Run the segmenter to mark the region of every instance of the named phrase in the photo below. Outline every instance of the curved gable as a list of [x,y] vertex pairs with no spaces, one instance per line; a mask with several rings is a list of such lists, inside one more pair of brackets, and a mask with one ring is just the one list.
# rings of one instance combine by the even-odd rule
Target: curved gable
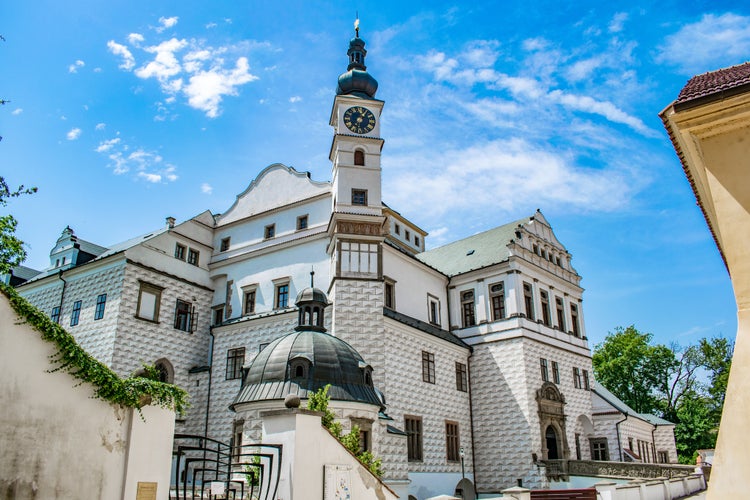
[[308,172],[299,172],[278,162],[267,167],[253,180],[245,191],[238,195],[233,205],[217,219],[217,225],[223,225],[299,201],[330,192],[331,186],[330,182],[319,182],[311,180]]

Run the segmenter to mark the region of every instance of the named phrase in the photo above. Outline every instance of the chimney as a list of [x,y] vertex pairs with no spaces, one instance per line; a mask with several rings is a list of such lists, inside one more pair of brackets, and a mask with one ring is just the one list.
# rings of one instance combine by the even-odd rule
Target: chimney
[[171,217],[166,217],[167,226],[171,229],[174,228],[176,220],[175,218],[170,216]]

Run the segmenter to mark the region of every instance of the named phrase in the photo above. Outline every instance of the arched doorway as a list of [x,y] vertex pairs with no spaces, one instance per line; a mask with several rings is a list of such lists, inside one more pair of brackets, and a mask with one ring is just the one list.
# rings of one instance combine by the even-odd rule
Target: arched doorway
[[467,478],[463,478],[456,486],[454,492],[454,496],[462,499],[463,500],[476,500],[476,495],[474,486],[472,482]]
[[561,459],[558,452],[558,441],[556,432],[552,425],[547,427],[545,435],[546,440],[547,454],[547,458],[551,460]]

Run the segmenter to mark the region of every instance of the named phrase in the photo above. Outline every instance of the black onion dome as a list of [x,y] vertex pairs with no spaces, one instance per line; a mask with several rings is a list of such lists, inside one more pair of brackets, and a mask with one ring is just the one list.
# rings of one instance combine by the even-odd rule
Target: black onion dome
[[340,75],[338,79],[337,95],[347,94],[354,95],[361,97],[374,98],[377,91],[378,85],[377,81],[366,71],[365,58],[367,52],[365,49],[365,42],[359,36],[355,36],[355,38],[351,39],[347,53],[350,61],[346,72]]
[[382,409],[381,401],[372,383],[372,369],[352,346],[338,338],[322,332],[311,330],[305,330],[292,333],[275,340],[258,354],[249,367],[241,389],[230,408],[245,403],[270,400],[283,400],[289,393],[304,398],[330,384],[328,394],[332,400],[359,402],[375,405]]
[[321,305],[325,306],[329,305],[328,301],[327,296],[323,291],[317,288],[312,287],[308,287],[299,292],[295,301],[295,305],[299,306],[308,303],[317,303]]

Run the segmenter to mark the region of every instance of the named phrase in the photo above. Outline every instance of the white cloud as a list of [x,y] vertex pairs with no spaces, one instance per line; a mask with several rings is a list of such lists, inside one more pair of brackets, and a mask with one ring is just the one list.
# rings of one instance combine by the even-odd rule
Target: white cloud
[[157,183],[161,181],[163,177],[159,174],[143,172],[138,172],[137,176],[143,178],[149,182],[153,183]]
[[139,68],[135,72],[136,76],[143,79],[155,78],[162,83],[163,88],[169,89],[169,78],[181,72],[182,68],[175,54],[177,52],[183,49],[188,43],[184,40],[180,40],[173,38],[158,45],[145,48],[146,53],[147,52],[156,54],[154,60]]
[[145,40],[144,36],[138,33],[132,33],[128,35],[128,42],[132,45],[137,47]]
[[213,187],[207,183],[202,183],[200,187],[202,193],[210,195],[213,191]]
[[100,130],[104,130],[106,128],[106,124],[104,123],[98,123],[95,127],[95,129],[99,131]]
[[66,134],[67,140],[71,141],[76,140],[79,138],[82,132],[80,128],[73,128]]
[[750,17],[737,15],[732,13],[726,13],[719,16],[712,14],[705,14],[700,21],[685,25],[675,33],[666,37],[664,42],[659,48],[659,53],[656,58],[657,62],[665,63],[676,66],[682,73],[689,75],[697,74],[727,66],[742,63],[746,61],[750,52]]
[[427,168],[404,168],[399,170],[399,175],[390,177],[383,189],[400,209],[428,217],[440,217],[459,210],[465,215],[501,211],[507,213],[517,213],[520,209],[532,210],[540,206],[563,206],[579,210],[617,211],[627,205],[635,190],[634,182],[626,171],[610,167],[606,169],[590,169],[577,166],[573,157],[539,147],[522,139],[496,140],[472,145],[465,148],[446,149],[434,158],[425,158],[421,151],[418,158],[403,156],[392,159],[398,165],[441,165],[441,169]]
[[77,69],[84,67],[85,65],[84,61],[80,60],[76,60],[75,63],[71,64],[68,69],[69,73],[77,73]]
[[111,150],[115,146],[121,142],[121,138],[114,138],[100,142],[98,146],[95,150],[96,152],[103,153]]
[[608,26],[608,31],[611,33],[618,33],[622,31],[625,23],[628,19],[628,14],[623,12],[619,12],[614,15]]
[[119,67],[124,70],[129,71],[135,66],[135,60],[132,54],[129,49],[125,46],[117,43],[112,40],[107,42],[107,46],[111,53],[122,57],[122,61]]
[[302,101],[302,97],[298,96],[293,96],[289,98],[289,102],[292,103],[296,103]]
[[469,43],[462,53],[458,57],[470,66],[476,68],[485,68],[493,66],[499,56],[498,48],[500,44],[495,40],[476,40]]
[[214,118],[220,114],[219,106],[224,95],[237,95],[237,86],[256,80],[258,77],[250,73],[247,58],[241,56],[237,61],[234,69],[230,70],[219,68],[199,72],[190,77],[188,85],[184,87],[184,92],[188,97],[188,101],[191,106],[205,112],[208,117]]
[[13,113],[11,114],[15,115],[19,115],[23,112],[23,108],[17,108],[11,112]]
[[176,25],[179,18],[176,16],[166,18],[162,16],[158,19],[161,26],[156,28],[156,32],[161,32]]
[[573,110],[596,114],[604,117],[612,122],[624,124],[636,131],[646,136],[655,137],[659,136],[656,132],[649,128],[638,118],[628,114],[610,102],[596,100],[588,96],[582,96],[570,94],[559,90],[555,90],[547,94],[551,99]]

